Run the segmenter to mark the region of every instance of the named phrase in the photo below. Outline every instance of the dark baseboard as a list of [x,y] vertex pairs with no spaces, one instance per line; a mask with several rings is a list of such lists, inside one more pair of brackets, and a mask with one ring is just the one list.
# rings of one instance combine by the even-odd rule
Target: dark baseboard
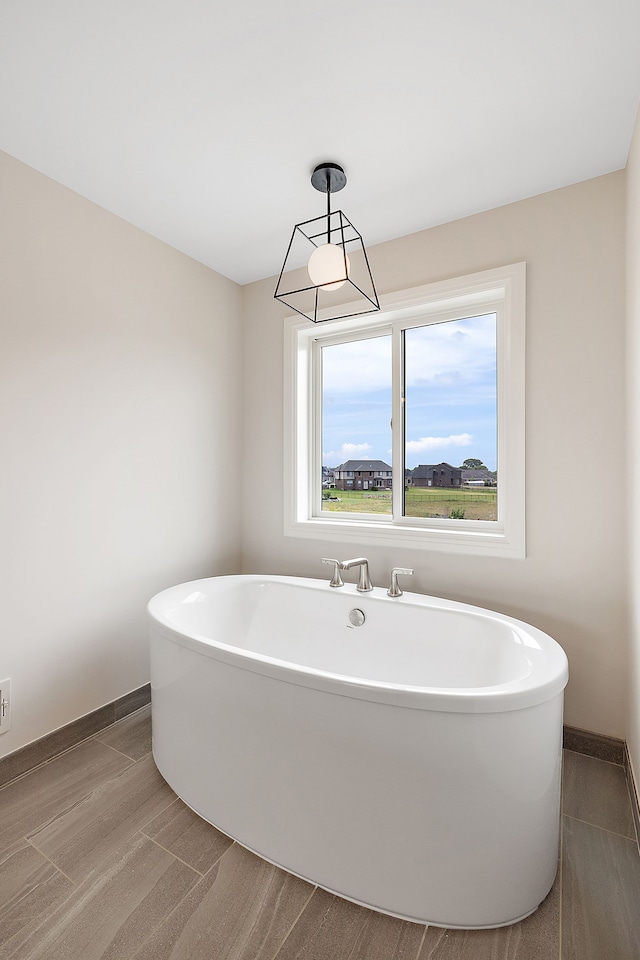
[[640,800],[626,741],[566,726],[563,729],[563,744],[564,748],[575,752],[623,766],[627,782],[637,837],[640,838]]
[[151,698],[150,683],[141,687],[37,740],[0,759],[0,786],[22,775],[36,766],[49,760],[85,739],[95,734],[150,702]]
[[621,765],[625,764],[625,741],[615,738],[571,727],[565,725],[563,729],[563,745],[566,749],[602,760]]

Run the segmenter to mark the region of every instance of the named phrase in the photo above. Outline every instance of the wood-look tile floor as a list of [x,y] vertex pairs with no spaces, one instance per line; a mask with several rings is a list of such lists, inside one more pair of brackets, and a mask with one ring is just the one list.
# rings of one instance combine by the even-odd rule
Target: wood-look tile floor
[[391,918],[339,899],[260,860],[193,814],[174,794],[156,770],[150,751],[150,707],[144,708],[0,789],[0,958],[19,960],[358,960],[638,960],[640,956],[640,859],[623,768],[571,752],[565,752],[562,845],[558,877],[550,895],[532,917],[510,927],[484,931],[443,930]]

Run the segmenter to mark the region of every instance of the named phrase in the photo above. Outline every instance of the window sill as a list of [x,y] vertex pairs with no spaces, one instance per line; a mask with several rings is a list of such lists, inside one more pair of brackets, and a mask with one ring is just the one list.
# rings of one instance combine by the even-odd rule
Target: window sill
[[413,526],[409,523],[393,524],[391,520],[359,519],[342,519],[338,521],[331,518],[317,517],[293,521],[286,524],[284,533],[289,536],[347,543],[352,542],[364,545],[390,546],[416,550],[431,550],[469,555],[492,556],[514,559],[525,559],[524,538],[507,536],[504,532],[492,531],[478,527],[472,529],[459,527],[454,529],[452,520],[447,522],[447,529],[428,526]]

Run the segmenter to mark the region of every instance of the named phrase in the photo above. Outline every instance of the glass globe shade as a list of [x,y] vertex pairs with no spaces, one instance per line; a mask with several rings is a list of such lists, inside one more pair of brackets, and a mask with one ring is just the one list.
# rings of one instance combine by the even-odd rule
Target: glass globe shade
[[[316,248],[309,258],[308,265],[308,273],[313,284],[324,290],[336,290],[343,286],[350,273],[350,264],[348,258],[341,247],[330,243],[326,243]],[[345,275],[345,264],[346,266],[346,278]]]

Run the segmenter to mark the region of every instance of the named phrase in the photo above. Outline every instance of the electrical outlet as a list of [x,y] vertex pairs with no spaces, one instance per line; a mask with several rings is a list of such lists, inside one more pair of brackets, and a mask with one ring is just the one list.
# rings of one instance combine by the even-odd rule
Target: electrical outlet
[[10,687],[11,683],[10,679],[0,680],[0,734],[7,732],[11,727],[11,692]]

